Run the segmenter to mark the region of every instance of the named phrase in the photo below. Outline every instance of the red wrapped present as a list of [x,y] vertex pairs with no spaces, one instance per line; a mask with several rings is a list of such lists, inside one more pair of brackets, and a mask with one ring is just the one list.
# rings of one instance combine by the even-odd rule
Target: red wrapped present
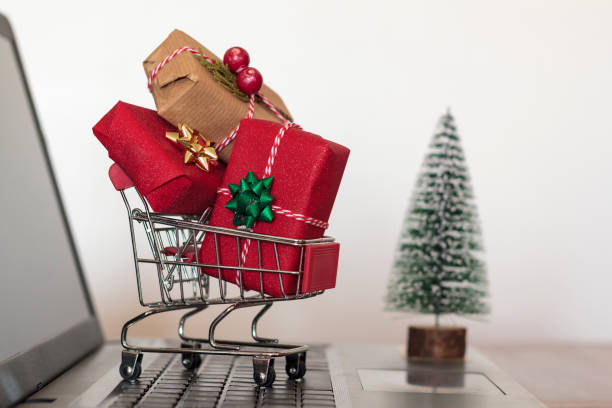
[[[191,152],[189,141],[193,142],[191,147],[214,154],[206,145],[206,140],[192,132],[190,141],[177,132],[177,128],[167,122],[152,110],[125,103],[120,101],[94,126],[93,133],[108,150],[110,158],[118,164],[133,181],[137,189],[147,200],[152,209],[157,212],[180,214],[200,214],[214,203],[216,192],[225,171],[225,166],[220,162],[215,164]],[[209,166],[208,171],[203,170],[204,166]],[[183,127],[182,131],[192,131]]]
[[[267,121],[252,119],[243,119],[240,125],[230,163],[227,168],[210,220],[211,225],[232,228],[244,226],[258,233],[297,239],[313,239],[323,237],[350,151],[345,147],[303,130],[294,124],[283,125]],[[260,246],[262,263],[260,267],[257,245],[250,246],[250,241],[242,240],[240,250],[242,267],[298,271],[300,259],[300,249],[281,244],[277,248],[279,265],[277,265],[273,244],[264,242]],[[238,245],[235,238],[217,234],[219,257],[219,264],[226,266],[238,266]],[[217,264],[213,234],[207,234],[201,248],[200,259],[204,263]],[[274,273],[263,273],[264,292],[269,295],[279,297],[283,296],[278,275]],[[242,276],[244,289],[260,291],[260,273],[243,271]],[[283,274],[283,288],[286,295],[295,294],[297,287],[297,276]],[[238,272],[233,269],[224,269],[221,279],[238,284]],[[203,268],[204,273],[217,277],[219,273],[218,269]],[[325,285],[335,285],[335,274],[334,279]]]

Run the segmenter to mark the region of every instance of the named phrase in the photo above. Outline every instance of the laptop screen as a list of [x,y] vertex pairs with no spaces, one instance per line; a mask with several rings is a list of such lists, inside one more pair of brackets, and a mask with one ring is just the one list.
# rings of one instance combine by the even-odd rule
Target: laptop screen
[[64,332],[91,317],[91,313],[81,280],[67,229],[38,132],[34,115],[11,41],[0,34],[0,216],[2,225],[0,243],[1,276],[0,287],[0,363]]

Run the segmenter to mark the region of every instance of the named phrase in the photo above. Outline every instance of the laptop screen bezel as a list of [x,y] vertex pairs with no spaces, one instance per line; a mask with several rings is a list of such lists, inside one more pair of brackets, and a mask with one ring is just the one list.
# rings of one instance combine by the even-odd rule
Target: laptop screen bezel
[[103,337],[87,286],[80,261],[66,215],[50,160],[48,151],[38,119],[12,29],[8,20],[4,15],[0,13],[0,35],[10,42],[19,71],[40,144],[51,179],[55,196],[57,201],[78,274],[78,278],[86,301],[89,315],[86,320],[80,322],[66,331],[52,338],[47,339],[30,349],[22,352],[0,363],[0,406],[7,406],[23,400],[29,395],[41,388],[93,350],[99,347],[103,342]]

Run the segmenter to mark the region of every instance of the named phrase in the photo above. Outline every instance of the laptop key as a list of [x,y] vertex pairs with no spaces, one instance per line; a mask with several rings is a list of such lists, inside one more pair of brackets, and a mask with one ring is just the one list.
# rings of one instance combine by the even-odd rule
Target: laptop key
[[156,385],[160,385],[179,386],[184,386],[186,387],[189,383],[189,381],[183,380],[171,380],[159,379],[161,380],[157,381]]
[[312,395],[305,395],[303,396],[303,400],[313,401],[315,400],[319,400],[330,401],[328,400],[334,401],[334,396],[332,395],[318,395],[314,394]]
[[225,379],[215,379],[213,378],[209,379],[205,378],[203,379],[198,379],[194,381],[194,383],[199,384],[199,383],[214,384],[223,384],[225,383]]
[[149,395],[163,397],[175,397],[178,399],[183,392],[183,390],[178,390],[160,389],[156,389],[158,390],[153,390]]
[[181,384],[156,384],[153,389],[155,390],[164,391],[164,390],[169,391],[174,391],[176,392],[178,390],[182,391],[187,387],[186,383],[185,385]]
[[219,395],[204,394],[194,393],[185,393],[182,399],[185,400],[214,400],[216,401],[219,397]]
[[303,395],[329,395],[333,396],[334,394],[332,390],[325,390],[309,389],[305,389],[307,390],[303,390]]
[[143,401],[146,400],[172,400],[177,401],[180,397],[180,396],[176,394],[168,394],[156,392],[152,392],[152,393],[147,394]]

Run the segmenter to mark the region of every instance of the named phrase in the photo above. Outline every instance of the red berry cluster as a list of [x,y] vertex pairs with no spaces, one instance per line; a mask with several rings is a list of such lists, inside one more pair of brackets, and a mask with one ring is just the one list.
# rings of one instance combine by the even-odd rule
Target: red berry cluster
[[249,95],[257,93],[261,88],[263,84],[263,79],[261,73],[256,69],[252,67],[249,67],[250,57],[246,50],[237,46],[229,49],[225,52],[223,60],[224,64],[226,64],[231,72],[236,74],[236,80],[238,88],[243,92]]

